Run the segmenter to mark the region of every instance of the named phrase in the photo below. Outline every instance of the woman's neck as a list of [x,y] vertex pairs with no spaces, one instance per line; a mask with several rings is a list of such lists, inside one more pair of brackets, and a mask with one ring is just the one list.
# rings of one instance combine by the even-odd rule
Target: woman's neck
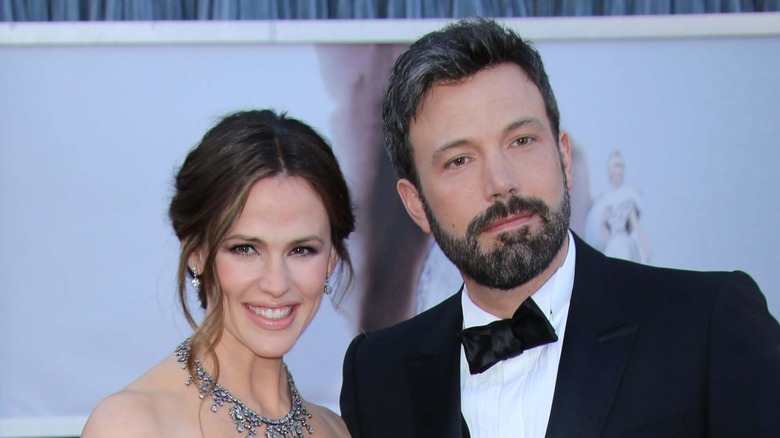
[[[283,357],[273,358],[260,357],[229,334],[225,333],[215,348],[215,352],[219,365],[219,375],[217,380],[220,385],[250,408],[262,415],[271,418],[281,418],[289,412],[291,407],[291,397],[286,372],[283,366]],[[212,372],[215,368],[213,363],[207,358],[202,358],[205,370]]]

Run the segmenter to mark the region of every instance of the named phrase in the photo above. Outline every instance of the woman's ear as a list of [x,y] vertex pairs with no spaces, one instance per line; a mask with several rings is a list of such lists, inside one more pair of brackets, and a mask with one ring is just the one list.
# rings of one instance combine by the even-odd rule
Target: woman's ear
[[332,275],[339,260],[339,256],[335,248],[336,247],[332,247],[330,253],[328,261],[327,272],[328,275]]
[[202,259],[200,251],[194,251],[189,255],[187,260],[187,264],[190,270],[194,272],[201,273],[203,272],[203,266]]

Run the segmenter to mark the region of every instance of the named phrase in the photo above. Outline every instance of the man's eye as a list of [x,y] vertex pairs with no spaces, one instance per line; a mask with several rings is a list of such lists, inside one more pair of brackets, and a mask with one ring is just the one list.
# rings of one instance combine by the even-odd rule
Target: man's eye
[[458,157],[454,159],[447,162],[446,167],[459,167],[469,162],[469,158],[467,157]]
[[533,140],[531,139],[533,138],[525,136],[527,137],[520,137],[516,139],[513,141],[513,145],[522,146],[527,145]]

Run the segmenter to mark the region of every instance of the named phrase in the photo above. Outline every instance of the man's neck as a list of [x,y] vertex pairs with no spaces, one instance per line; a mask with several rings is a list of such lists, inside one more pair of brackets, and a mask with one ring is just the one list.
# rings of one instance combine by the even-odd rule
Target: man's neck
[[518,307],[538,290],[551,278],[564,262],[568,251],[568,247],[570,243],[568,231],[565,239],[549,266],[538,275],[520,286],[507,290],[494,289],[477,283],[472,279],[462,274],[466,288],[472,301],[483,310],[500,318],[511,318]]

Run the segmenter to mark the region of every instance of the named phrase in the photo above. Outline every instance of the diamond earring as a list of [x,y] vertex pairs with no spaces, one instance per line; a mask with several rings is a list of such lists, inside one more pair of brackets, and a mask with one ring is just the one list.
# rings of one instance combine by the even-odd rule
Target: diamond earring
[[194,266],[189,268],[191,272],[193,277],[191,281],[192,286],[196,289],[200,288],[201,282],[199,276],[199,271],[197,267]]
[[331,294],[332,288],[330,284],[329,285],[330,274],[328,273],[326,273],[326,278],[324,283],[323,290],[324,294],[329,295]]

